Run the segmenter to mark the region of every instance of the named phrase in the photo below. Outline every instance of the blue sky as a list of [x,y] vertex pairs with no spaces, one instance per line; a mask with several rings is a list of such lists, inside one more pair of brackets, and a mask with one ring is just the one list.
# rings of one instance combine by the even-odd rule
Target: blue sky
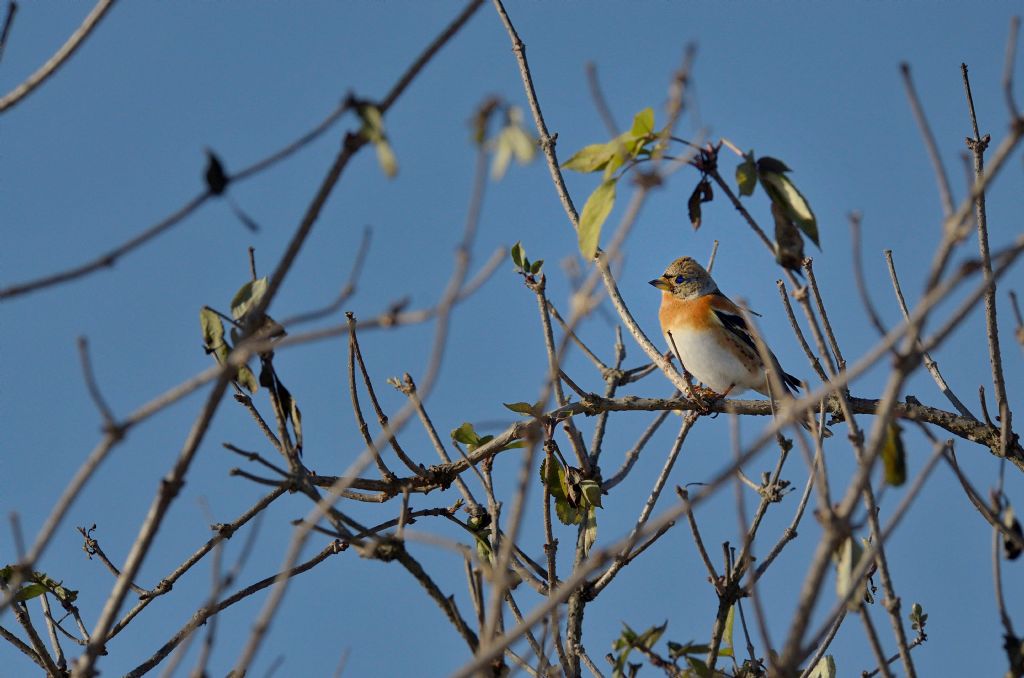
[[[691,103],[679,132],[729,138],[740,147],[783,159],[819,216],[822,246],[814,265],[845,355],[860,356],[876,339],[853,290],[846,214],[855,208],[864,214],[864,253],[872,295],[887,323],[899,321],[880,251],[892,248],[911,302],[919,293],[942,218],[933,175],[901,85],[898,65],[908,61],[958,197],[964,194],[963,139],[970,130],[958,67],[968,63],[981,129],[1001,140],[1008,120],[999,84],[1012,4],[939,3],[517,3],[507,7],[527,47],[537,91],[561,158],[608,137],[588,93],[583,66],[593,60],[619,126],[650,105],[662,121],[667,84],[688,42],[698,44]],[[172,212],[200,189],[206,145],[235,170],[286,144],[320,120],[350,91],[367,98],[382,96],[461,4],[396,2],[121,3],[56,77],[0,119],[0,286],[80,263]],[[26,535],[34,535],[66,483],[101,434],[76,361],[75,337],[89,337],[97,376],[112,407],[120,416],[210,364],[201,346],[196,312],[206,303],[223,309],[248,274],[247,247],[252,244],[262,273],[278,259],[353,119],[347,118],[310,148],[230,192],[264,228],[255,236],[242,227],[222,201],[214,201],[157,241],[83,281],[3,302],[0,326],[0,406],[6,426],[0,509],[18,512]],[[373,228],[373,242],[352,311],[367,318],[407,295],[415,307],[432,305],[447,278],[466,210],[474,159],[466,122],[482,99],[492,94],[525,106],[515,60],[494,9],[486,4],[411,86],[385,120],[401,169],[395,181],[384,180],[370,152],[350,165],[270,311],[280,318],[329,302],[344,281],[364,225]],[[406,572],[347,552],[295,581],[253,671],[259,676],[282,654],[287,675],[330,672],[348,649],[348,675],[445,674],[465,661],[465,646]],[[903,605],[919,601],[929,613],[929,642],[913,653],[921,675],[992,675],[1005,670],[991,580],[990,533],[941,466],[888,548]],[[721,242],[715,275],[722,290],[763,313],[762,329],[789,372],[812,375],[780,311],[774,261],[721,197],[704,209],[704,226],[694,233],[684,210],[697,174],[683,170],[649,200],[625,249],[619,287],[649,335],[655,335],[658,296],[646,283],[678,255],[706,257],[715,238]],[[508,265],[456,312],[440,382],[427,406],[442,433],[470,420],[493,433],[510,420],[501,403],[536,398],[546,372],[535,302]],[[75,526],[97,524],[101,545],[121,563],[162,474],[174,460],[203,396],[194,395],[128,435],[75,505],[39,567],[77,590],[86,623],[93,623],[113,580],[97,562],[85,559]],[[670,621],[666,637],[680,641],[709,637],[715,602],[689,535],[676,531],[625,571],[586,614],[585,644],[594,658],[606,654],[623,620],[635,628]],[[207,538],[206,524],[232,520],[264,492],[227,472],[242,463],[219,444],[265,449],[247,414],[226,402],[139,578],[150,587]],[[489,186],[475,252],[477,266],[497,247],[522,241],[531,257],[546,259],[551,298],[566,310],[569,286],[558,262],[575,255],[575,240],[542,163],[534,163]],[[279,353],[278,369],[304,410],[306,464],[324,474],[340,472],[361,448],[345,389],[345,343],[335,340]],[[117,638],[99,668],[112,675],[129,670],[157,649],[200,606],[209,588],[209,566],[203,564]],[[85,3],[22,3],[0,69],[0,91],[10,90],[55,50],[89,10]],[[427,326],[365,335],[364,355],[388,409],[402,405],[383,380],[405,371],[420,375],[433,329]],[[991,389],[981,313],[974,312],[935,356],[951,384],[973,410],[979,383]],[[653,441],[630,478],[606,498],[599,539],[617,539],[630,529],[674,437],[673,421]],[[809,516],[762,592],[779,619],[772,636],[780,643],[818,529]],[[676,485],[713,477],[730,456],[727,418],[699,421],[670,480]],[[306,499],[283,497],[267,514],[241,583],[276,572],[294,519],[307,512]],[[993,249],[1017,237],[1024,200],[1019,153],[988,195]],[[255,597],[224,614],[211,670],[222,675],[233,664],[263,598]],[[469,613],[460,558],[438,547],[415,543],[410,549]],[[1022,287],[1019,269],[1007,276],[999,298],[1011,401],[1020,403],[1021,363],[1004,290]],[[697,513],[709,544],[739,540],[730,491]],[[860,626],[851,619],[833,645],[842,676],[873,667]],[[610,430],[603,468],[613,470],[649,417],[629,413]],[[959,460],[982,491],[993,485],[999,468],[985,448],[959,443]],[[759,545],[766,551],[793,514],[794,495],[770,512]],[[610,356],[613,329],[598,314],[581,331],[594,348]],[[904,391],[926,403],[949,409],[926,374],[915,374]],[[829,467],[840,483],[854,465],[839,429]],[[886,373],[880,366],[854,383],[854,395],[876,398]],[[585,388],[600,389],[600,376],[575,355],[569,371]],[[406,447],[427,464],[435,458],[420,430],[408,428]],[[908,434],[911,475],[921,468],[929,451],[923,438]],[[397,507],[356,506],[352,515],[371,523],[392,518]],[[656,376],[629,388],[636,395],[665,396],[670,386]],[[596,184],[595,177],[567,175],[577,207]],[[1006,599],[1021,601],[1020,563],[1006,566]],[[519,457],[505,454],[495,466],[496,478],[511,487]],[[452,503],[452,492],[413,498],[415,509]],[[536,509],[524,539],[539,557],[541,537]],[[0,561],[14,561],[10,530],[0,530]],[[1020,504],[1024,483],[1008,468],[1007,492]],[[418,529],[464,540],[448,526],[420,521]],[[8,645],[2,645],[0,666],[27,666]],[[883,520],[903,495],[897,488],[881,497]],[[752,477],[775,462],[767,455],[746,469]],[[802,483],[803,466],[793,461],[784,477]],[[766,223],[768,204],[756,195],[751,208]],[[638,347],[628,345],[628,366],[643,361]],[[742,430],[751,437],[764,422],[748,420]],[[724,176],[732,176],[733,159],[723,153]],[[876,624],[888,628],[882,609],[874,607]]]

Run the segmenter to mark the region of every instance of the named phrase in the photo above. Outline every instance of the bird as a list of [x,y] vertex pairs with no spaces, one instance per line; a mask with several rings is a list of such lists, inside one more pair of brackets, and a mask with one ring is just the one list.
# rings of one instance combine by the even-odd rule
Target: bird
[[[750,389],[763,395],[778,398],[781,394],[771,392],[769,376],[753,335],[737,305],[722,293],[708,271],[692,258],[684,256],[673,261],[660,277],[648,282],[662,292],[659,319],[662,330],[671,353],[677,357],[684,368],[718,397],[740,394]],[[774,354],[765,346],[786,393],[792,395],[793,390],[803,387],[803,381],[783,370]]]

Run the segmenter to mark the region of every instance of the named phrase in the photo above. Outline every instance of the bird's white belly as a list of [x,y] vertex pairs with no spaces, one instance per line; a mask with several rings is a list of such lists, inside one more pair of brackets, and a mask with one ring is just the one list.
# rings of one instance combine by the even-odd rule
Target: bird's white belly
[[725,345],[720,342],[713,331],[703,331],[681,328],[672,331],[672,339],[666,333],[665,337],[669,347],[676,352],[686,370],[703,384],[720,394],[730,390],[730,395],[736,395],[756,386],[760,377],[758,373],[747,366]]

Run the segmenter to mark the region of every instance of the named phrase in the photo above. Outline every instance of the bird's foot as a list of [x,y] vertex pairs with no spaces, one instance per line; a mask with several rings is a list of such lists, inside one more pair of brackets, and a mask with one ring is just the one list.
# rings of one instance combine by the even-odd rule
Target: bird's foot
[[720,394],[705,386],[698,385],[693,387],[690,393],[690,399],[699,413],[703,415],[711,414],[711,405],[726,396],[724,394]]

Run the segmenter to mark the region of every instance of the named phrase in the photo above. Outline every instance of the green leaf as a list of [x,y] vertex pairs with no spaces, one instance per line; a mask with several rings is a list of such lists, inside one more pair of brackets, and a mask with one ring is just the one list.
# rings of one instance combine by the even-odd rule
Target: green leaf
[[860,610],[867,593],[867,582],[863,579],[858,586],[858,590],[847,598],[853,586],[852,575],[860,560],[863,550],[862,546],[852,537],[847,537],[840,545],[838,553],[834,555],[837,569],[836,584],[837,594],[840,599],[847,599],[847,611],[856,612]]
[[[722,638],[722,643],[723,647],[718,654],[725,656],[732,656],[734,623],[735,605],[734,603],[729,609],[725,623],[725,627]],[[729,655],[724,655],[722,650],[729,648]]]
[[772,201],[784,209],[790,218],[816,246],[820,247],[816,218],[809,204],[792,182],[783,174],[764,170],[760,167],[765,158],[758,161],[760,183]]
[[667,643],[669,650],[669,655],[671,659],[675,660],[683,656],[691,654],[698,655],[706,655],[711,649],[709,645],[701,643],[696,643],[692,641],[685,644],[681,644],[671,641]]
[[594,480],[589,479],[581,481],[580,488],[584,497],[589,505],[593,507],[602,507],[601,500],[602,492],[600,484]]
[[566,466],[564,479],[565,485],[563,488],[568,504],[574,508],[586,508],[582,505],[583,496],[581,488],[582,476],[582,471],[578,468],[570,466]]
[[[649,628],[639,635],[623,622],[623,630],[619,637],[612,644],[613,650],[620,651],[619,655],[614,657],[613,668],[613,676],[635,675],[640,665],[627,664],[628,658],[633,649],[638,648],[651,649],[658,641],[667,627],[667,623]],[[628,674],[624,672],[627,666],[633,670]]]
[[564,488],[566,483],[564,467],[554,458],[550,458],[550,465],[548,464],[549,458],[545,457],[541,462],[540,469],[541,482],[548,487],[551,496],[558,500],[565,501],[566,497]]
[[750,196],[753,192],[756,186],[757,180],[757,167],[755,164],[753,151],[750,151],[744,158],[744,162],[737,166],[736,173],[736,179],[740,194],[743,196]]
[[594,258],[599,244],[601,229],[614,204],[616,191],[616,179],[607,179],[601,183],[589,197],[584,206],[579,225],[579,248],[584,259],[589,260]]
[[510,251],[510,255],[513,262],[518,268],[523,268],[523,263],[524,249],[518,240],[515,245],[513,245]]
[[69,589],[61,585],[51,587],[51,591],[61,602],[70,604],[73,603],[77,599],[78,591]]
[[478,533],[474,533],[477,554],[482,563],[492,564],[492,559],[493,553],[490,545],[486,538]]
[[597,526],[596,507],[590,506],[586,513],[586,523],[583,529],[582,540],[583,557],[585,558],[589,555],[591,548],[596,541],[597,535]]
[[885,482],[890,485],[899,487],[905,483],[907,474],[906,465],[906,454],[901,435],[902,428],[893,420],[888,426],[881,452],[883,464]]
[[365,104],[358,107],[358,113],[364,123],[360,133],[369,142],[376,143],[384,139],[385,137],[382,113],[378,107],[373,105]]
[[464,422],[461,426],[455,429],[451,433],[451,437],[457,442],[469,445],[476,445],[479,441],[479,437],[472,425],[468,422]]
[[637,633],[633,630],[627,624],[623,622],[623,630],[617,640],[613,642],[613,649],[617,650],[627,648],[632,648],[637,638]]
[[633,154],[626,134],[621,137],[610,142],[606,145],[613,146],[613,152],[608,162],[604,167],[603,180],[608,180],[612,178],[614,174],[625,162],[628,157],[632,157]]
[[391,179],[397,175],[398,169],[397,159],[390,144],[385,138],[374,143],[379,166],[387,178]]
[[541,403],[530,403],[519,401],[521,402],[507,403],[502,403],[506,408],[514,412],[527,416],[538,417],[542,412],[540,407]]
[[660,639],[667,627],[667,621],[660,626],[653,626],[647,629],[637,637],[633,643],[634,647],[643,647],[647,649],[652,649]]
[[912,623],[912,629],[916,631],[920,631],[924,629],[928,616],[927,614],[923,613],[923,607],[918,603],[913,603],[909,618]]
[[632,137],[637,139],[644,138],[654,133],[654,113],[652,107],[648,107],[635,114],[630,132]]
[[625,675],[624,670],[626,668],[628,657],[633,647],[633,643],[636,637],[636,633],[623,622],[624,629],[618,638],[612,644],[613,650],[621,650],[620,654],[614,658],[613,671],[613,678],[618,678]]
[[200,321],[203,338],[204,347],[207,354],[213,354],[220,365],[227,360],[228,348],[224,341],[224,328],[221,319],[212,309],[204,306],[200,312]]
[[[765,156],[757,160],[757,168],[759,173],[766,172],[781,174],[789,172],[792,170],[783,162],[775,158],[769,156]],[[752,151],[750,154],[751,159],[754,157]]]
[[259,390],[259,384],[252,370],[247,365],[243,365],[239,367],[235,380],[244,388],[254,395]]
[[544,260],[542,259],[531,263],[530,270],[530,274],[534,275],[540,272],[544,262]]
[[491,517],[489,513],[483,512],[476,514],[472,514],[467,520],[467,524],[471,531],[478,532],[483,530],[491,525]]
[[494,154],[492,158],[491,169],[490,173],[492,181],[498,181],[503,178],[512,156],[512,147],[508,137],[503,130],[498,136],[494,143]]
[[562,164],[562,168],[584,173],[588,173],[598,171],[604,168],[618,152],[618,146],[617,139],[610,143],[592,144],[584,147]]
[[385,132],[382,113],[378,107],[370,104],[363,104],[356,109],[363,122],[360,132],[361,136],[369,142],[374,144],[379,164],[382,170],[388,178],[393,178],[397,173],[398,167],[395,155],[389,143]]
[[[471,423],[465,422],[459,427],[451,431],[451,436],[454,441],[467,445],[468,452],[471,452],[494,439],[493,435],[480,436],[474,429]],[[520,441],[512,441],[501,448],[502,450],[520,447],[524,444]]]
[[268,282],[265,276],[254,281],[250,281],[244,284],[236,293],[232,299],[231,304],[231,312],[234,319],[240,321],[250,310],[258,305],[268,286]]
[[577,525],[581,523],[588,509],[573,506],[564,498],[555,498],[556,515],[560,522],[565,525]]
[[691,656],[686,656],[686,662],[694,673],[700,678],[711,678],[711,672],[706,663],[701,659]]
[[15,595],[15,600],[20,601],[25,601],[42,595],[47,592],[47,588],[41,584],[37,583],[32,583],[20,588]]
[[775,225],[775,259],[779,265],[802,274],[802,266],[804,259],[804,241],[797,227],[791,219],[785,209],[773,201],[770,206]]
[[77,599],[78,591],[64,587],[62,582],[55,581],[43,572],[35,571],[32,576],[31,579],[37,583],[42,585],[51,593],[64,603],[72,603]]
[[826,655],[819,660],[810,674],[808,674],[808,678],[836,678],[837,672],[835,661],[832,655]]
[[508,143],[518,164],[525,165],[531,162],[536,154],[537,148],[537,144],[535,140],[519,126],[506,128],[505,133],[508,138]]

